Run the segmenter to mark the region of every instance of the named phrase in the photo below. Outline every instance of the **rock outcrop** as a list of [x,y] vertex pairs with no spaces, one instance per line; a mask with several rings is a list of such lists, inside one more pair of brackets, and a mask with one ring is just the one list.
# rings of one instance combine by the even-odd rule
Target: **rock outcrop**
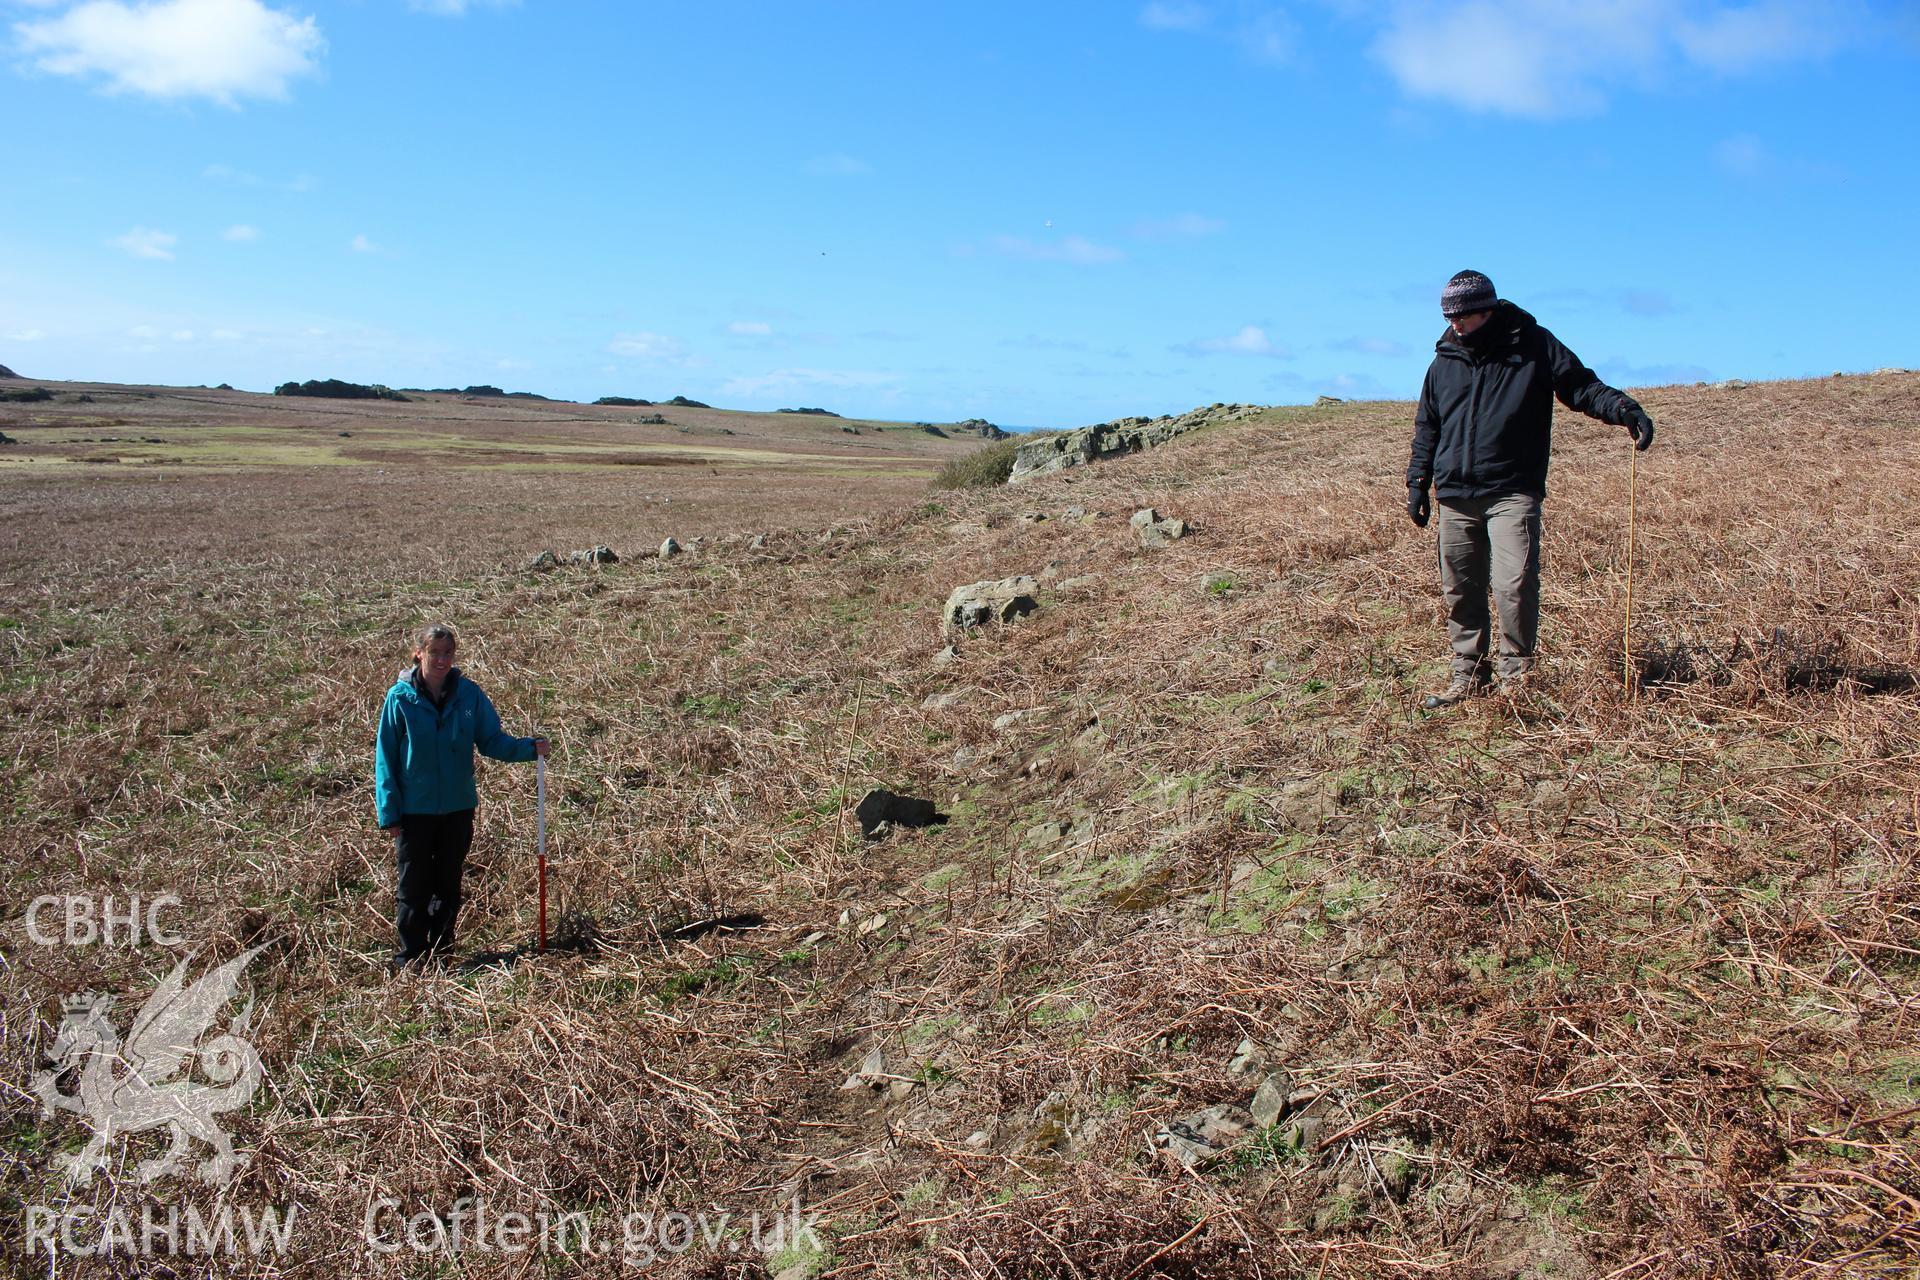
[[9,368],[0,364],[0,379],[18,379],[20,376]]
[[1260,411],[1260,405],[1216,404],[1175,416],[1125,418],[1028,441],[1019,445],[1009,483],[1020,483],[1027,479],[1105,459],[1130,455],[1158,446],[1199,427],[1245,418]]
[[1028,574],[996,581],[981,581],[955,588],[943,607],[943,627],[948,634],[954,634],[983,625],[991,621],[1009,622],[1039,608],[1035,597],[1038,587],[1037,580]]

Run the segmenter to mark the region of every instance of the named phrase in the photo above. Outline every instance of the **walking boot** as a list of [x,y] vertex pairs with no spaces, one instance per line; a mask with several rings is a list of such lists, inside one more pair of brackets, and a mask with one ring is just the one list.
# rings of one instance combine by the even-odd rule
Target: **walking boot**
[[1480,673],[1455,672],[1449,684],[1442,690],[1428,695],[1421,702],[1422,709],[1430,711],[1443,709],[1464,701],[1473,696],[1485,683],[1485,676]]

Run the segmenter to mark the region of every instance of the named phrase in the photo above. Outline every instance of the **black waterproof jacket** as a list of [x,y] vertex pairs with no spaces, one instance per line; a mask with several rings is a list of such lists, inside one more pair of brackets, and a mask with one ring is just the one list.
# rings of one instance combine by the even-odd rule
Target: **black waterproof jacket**
[[1545,497],[1553,399],[1597,419],[1620,426],[1635,401],[1607,385],[1525,310],[1503,300],[1484,324],[1463,340],[1449,330],[1440,338],[1418,402],[1407,481],[1410,487],[1430,484],[1438,498],[1485,498],[1516,494]]

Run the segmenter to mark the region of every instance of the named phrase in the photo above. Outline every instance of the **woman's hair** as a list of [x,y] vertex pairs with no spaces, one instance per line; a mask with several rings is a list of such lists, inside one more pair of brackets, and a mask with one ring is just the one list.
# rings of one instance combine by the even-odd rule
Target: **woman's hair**
[[444,639],[457,648],[458,643],[456,633],[450,625],[443,623],[431,623],[421,627],[415,634],[413,649],[414,655],[427,650],[435,640]]

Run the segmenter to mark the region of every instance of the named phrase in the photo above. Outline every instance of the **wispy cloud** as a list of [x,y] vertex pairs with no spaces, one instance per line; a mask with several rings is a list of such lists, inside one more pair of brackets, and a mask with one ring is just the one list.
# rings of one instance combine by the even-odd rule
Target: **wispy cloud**
[[169,261],[174,260],[174,247],[178,242],[178,237],[168,232],[142,227],[135,227],[126,233],[108,241],[109,245],[120,249],[134,257],[143,259]]
[[775,370],[764,374],[740,376],[729,379],[722,388],[726,396],[742,398],[775,398],[809,394],[824,390],[891,390],[897,386],[899,379],[895,374],[874,371],[838,370],[799,367]]
[[814,157],[807,162],[806,168],[809,173],[819,176],[861,176],[871,172],[871,167],[865,162],[848,154],[835,152]]
[[1248,324],[1231,336],[1200,339],[1177,345],[1172,349],[1178,353],[1190,355],[1222,355],[1251,356],[1285,359],[1293,357],[1292,351],[1282,344],[1275,343],[1263,328]]
[[1330,344],[1332,349],[1383,357],[1400,357],[1408,354],[1411,349],[1406,343],[1382,338],[1365,336],[1354,336]]
[[650,332],[620,333],[607,346],[612,353],[643,362],[670,367],[688,367],[694,363],[694,359],[680,340],[669,336]]
[[44,330],[35,328],[8,331],[4,336],[7,341],[24,343],[43,340],[47,336]]
[[1142,219],[1131,227],[1129,232],[1134,238],[1145,239],[1197,238],[1220,234],[1226,230],[1227,224],[1223,219],[1190,212],[1157,219]]
[[140,94],[164,99],[207,98],[232,108],[243,98],[285,99],[291,81],[316,72],[326,44],[313,17],[299,18],[255,0],[159,0],[131,5],[118,0],[89,0],[52,19],[15,24],[21,48],[41,71],[103,81],[107,92]]
[[1543,119],[1599,113],[1617,88],[1651,84],[1669,74],[1743,74],[1776,65],[1822,58],[1859,38],[1871,25],[1862,0],[1764,0],[1747,4],[1682,0],[1614,0],[1606,4],[1584,4],[1566,0],[1517,5],[1485,0],[1466,0],[1448,5],[1395,4],[1371,50],[1408,95],[1442,101],[1473,111]]
[[1691,364],[1660,364],[1638,365],[1617,356],[1597,363],[1596,370],[1606,381],[1615,386],[1640,387],[1684,384],[1715,380],[1714,373],[1702,366]]
[[1298,26],[1282,5],[1254,0],[1219,0],[1215,3],[1201,3],[1196,0],[1152,0],[1139,11],[1139,22],[1150,30],[1209,35],[1228,41],[1253,60],[1278,64],[1293,60],[1298,40]]
[[356,234],[349,243],[350,251],[363,254],[379,254],[384,251],[382,246],[376,243],[364,234]]
[[440,16],[459,17],[474,9],[485,8],[504,8],[516,6],[520,0],[408,0],[408,7],[414,11]]
[[1172,30],[1193,31],[1205,29],[1211,23],[1212,15],[1207,5],[1196,3],[1178,3],[1171,0],[1156,0],[1142,7],[1139,18],[1142,25],[1155,30]]
[[251,243],[260,239],[261,233],[258,228],[248,224],[236,224],[227,228],[222,234],[222,238],[227,241],[237,243]]
[[1123,260],[1126,255],[1120,250],[1094,243],[1079,235],[1070,234],[1056,240],[1036,241],[1027,238],[1003,235],[991,237],[985,244],[989,250],[1000,255],[1025,261],[1064,262],[1079,265],[1105,265]]
[[770,324],[760,321],[733,321],[727,325],[727,332],[732,335],[746,337],[771,337],[774,331]]

